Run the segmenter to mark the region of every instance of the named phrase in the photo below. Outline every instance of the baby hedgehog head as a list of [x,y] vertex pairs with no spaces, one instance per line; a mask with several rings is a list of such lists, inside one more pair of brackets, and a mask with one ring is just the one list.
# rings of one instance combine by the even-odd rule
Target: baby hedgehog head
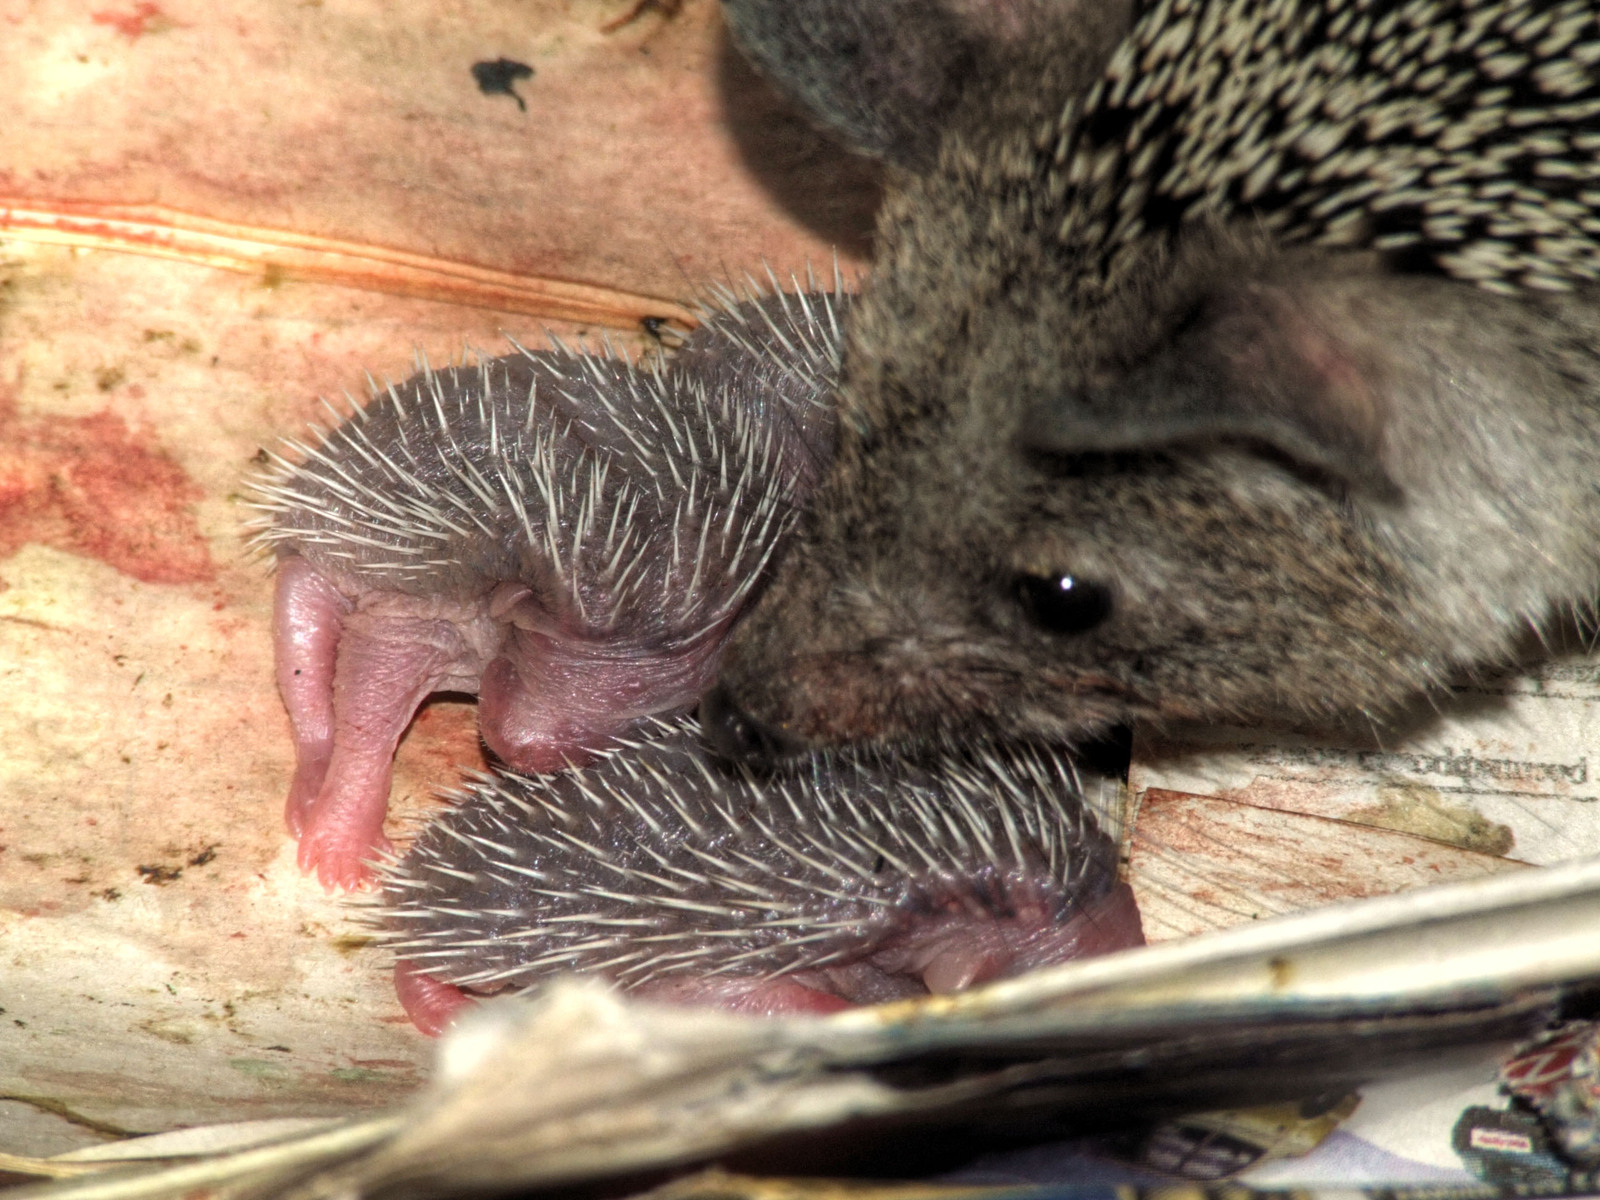
[[366,877],[366,852],[380,844],[394,748],[420,701],[441,689],[477,693],[483,740],[501,760],[524,770],[549,771],[603,746],[643,717],[682,712],[708,687],[733,620],[758,586],[832,452],[840,315],[849,302],[837,275],[833,293],[717,295],[677,353],[633,362],[610,351],[528,350],[417,376],[386,388],[256,483],[257,545],[276,554],[275,668],[293,728],[297,762],[285,817],[301,843],[300,862],[331,884],[350,886]]
[[261,509],[255,544],[306,558],[350,592],[378,589],[419,596],[471,597],[497,584],[520,583],[541,609],[540,621],[559,635],[611,639],[626,645],[680,642],[721,627],[744,601],[832,451],[832,411],[825,401],[837,373],[840,312],[849,302],[837,278],[833,292],[741,294],[721,288],[704,307],[704,322],[676,355],[635,363],[606,346],[594,354],[560,344],[434,371],[425,364],[407,382],[376,387],[371,401],[323,431],[314,442],[290,442],[291,456],[253,486]]
[[664,998],[728,1004],[780,982],[849,1004],[941,991],[1141,940],[1130,894],[1117,881],[1117,844],[1085,799],[1072,764],[1051,752],[1017,746],[964,748],[920,764],[871,753],[823,753],[761,779],[708,758],[693,721],[658,722],[646,735],[586,768],[540,777],[497,775],[481,778],[421,836],[407,855],[381,871],[388,942],[399,958],[440,981],[480,992],[530,988],[561,972],[597,973],[627,990]]

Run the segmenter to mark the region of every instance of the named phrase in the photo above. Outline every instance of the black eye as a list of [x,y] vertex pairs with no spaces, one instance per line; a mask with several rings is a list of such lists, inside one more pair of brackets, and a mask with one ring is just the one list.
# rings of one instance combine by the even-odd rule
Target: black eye
[[1085,632],[1100,624],[1110,616],[1113,606],[1112,595],[1109,587],[1069,574],[1062,573],[1044,576],[1028,574],[1018,576],[1015,586],[1019,602],[1032,620],[1043,629],[1056,634],[1075,634]]

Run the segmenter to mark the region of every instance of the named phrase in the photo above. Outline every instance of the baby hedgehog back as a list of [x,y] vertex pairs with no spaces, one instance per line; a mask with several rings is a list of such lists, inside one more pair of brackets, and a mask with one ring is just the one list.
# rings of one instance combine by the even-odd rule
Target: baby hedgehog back
[[528,351],[438,371],[425,368],[405,383],[389,386],[258,485],[267,517],[258,539],[277,553],[275,628],[278,681],[294,727],[298,763],[286,814],[303,863],[330,884],[353,885],[365,876],[364,858],[381,844],[394,745],[420,702],[435,690],[478,693],[483,740],[505,762],[531,770],[551,770],[591,753],[644,717],[691,707],[712,676],[722,642],[832,454],[834,414],[824,400],[836,372],[839,318],[848,298],[836,291],[740,300],[728,294],[675,357],[641,366],[611,353]]
[[1117,882],[1117,839],[1064,755],[1026,746],[971,745],[917,761],[869,752],[825,753],[759,777],[710,757],[693,720],[654,723],[589,766],[540,777],[499,774],[474,783],[423,833],[405,857],[383,869],[385,938],[403,962],[396,976],[414,1019],[430,1028],[444,987],[490,992],[533,989],[562,972],[591,972],[651,998],[759,1011],[816,1011],[949,990],[1143,940],[1130,890]]

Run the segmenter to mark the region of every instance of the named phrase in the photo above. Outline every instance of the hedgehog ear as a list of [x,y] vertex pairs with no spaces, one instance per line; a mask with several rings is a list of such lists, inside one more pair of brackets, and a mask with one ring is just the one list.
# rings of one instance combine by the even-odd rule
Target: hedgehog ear
[[1024,427],[1023,442],[1028,448],[1054,455],[1140,451],[1209,442],[1239,442],[1285,458],[1311,472],[1381,499],[1396,500],[1401,491],[1385,462],[1384,443],[1389,409],[1379,365],[1352,350],[1282,287],[1254,283],[1204,301],[1182,324],[1182,330],[1162,349],[1109,384],[1086,387],[1061,400],[1036,407]]
[[944,121],[989,49],[1019,38],[1062,8],[1060,0],[724,0],[724,13],[733,36],[748,58],[794,101],[851,148],[914,170],[930,164]]

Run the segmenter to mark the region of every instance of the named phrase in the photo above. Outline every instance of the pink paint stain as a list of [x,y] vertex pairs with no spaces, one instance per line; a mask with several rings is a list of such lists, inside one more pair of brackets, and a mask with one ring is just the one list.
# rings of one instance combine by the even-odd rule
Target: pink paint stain
[[191,507],[204,495],[176,462],[150,440],[134,435],[122,418],[109,410],[86,417],[20,418],[15,405],[0,398],[0,558],[15,553],[24,543],[39,543],[97,559],[145,583],[185,583],[209,581],[215,577],[215,568]]
[[131,39],[137,39],[145,33],[150,22],[162,15],[160,6],[147,0],[139,0],[130,11],[119,12],[108,9],[91,13],[91,19],[94,23],[111,27]]

